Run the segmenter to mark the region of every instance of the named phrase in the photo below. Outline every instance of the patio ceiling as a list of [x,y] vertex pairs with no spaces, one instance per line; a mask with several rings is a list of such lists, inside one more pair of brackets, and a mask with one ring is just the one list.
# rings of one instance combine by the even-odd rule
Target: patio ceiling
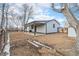
[[33,22],[29,23],[25,26],[29,26],[33,25],[38,26],[43,25],[47,22]]

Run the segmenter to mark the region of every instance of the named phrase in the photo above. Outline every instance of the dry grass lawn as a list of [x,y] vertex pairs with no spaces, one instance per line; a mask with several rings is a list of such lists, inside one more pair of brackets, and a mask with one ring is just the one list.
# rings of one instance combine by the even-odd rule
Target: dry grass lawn
[[56,34],[51,34],[39,36],[34,37],[34,39],[44,43],[46,43],[50,45],[52,45],[56,48],[66,48],[64,49],[68,48],[67,49],[69,48],[70,50],[71,46],[72,48],[75,42],[75,39],[67,36],[67,34],[63,33],[54,33]]
[[[45,48],[43,48],[38,50],[39,49],[29,44],[28,44],[27,39],[31,39],[31,40],[37,40],[37,41],[50,45],[50,46],[53,46],[55,49],[64,48],[64,49],[71,49],[74,46],[75,41],[74,38],[67,37],[67,34],[64,34],[64,33],[55,33],[56,34],[40,35],[40,36],[33,36],[33,35],[28,34],[24,32],[12,32],[10,33],[11,35],[10,35],[10,38],[11,38],[11,46],[14,46],[11,48],[11,55],[18,55],[19,56],[19,55],[25,56],[25,55],[32,55],[33,56],[33,55],[54,55],[47,52],[48,50],[49,52],[54,52],[54,50],[50,51],[49,50],[45,49]],[[60,55],[55,53],[56,55]],[[40,51],[38,52],[38,51]],[[62,51],[64,53],[64,52]],[[41,52],[42,51],[42,52]],[[46,52],[45,51],[46,51]],[[39,53],[40,52],[40,53]]]

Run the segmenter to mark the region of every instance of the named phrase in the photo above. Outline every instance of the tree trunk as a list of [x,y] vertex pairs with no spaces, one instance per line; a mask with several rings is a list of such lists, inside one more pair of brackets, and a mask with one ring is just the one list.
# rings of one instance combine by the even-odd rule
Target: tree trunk
[[77,56],[79,56],[79,25],[77,25],[76,30],[76,37],[75,48],[76,52],[75,50]]
[[0,49],[2,54],[2,50],[4,45],[3,41],[4,43],[4,36],[3,38],[4,34],[3,32],[5,31],[3,29],[5,21],[4,19],[4,15],[5,3],[3,3],[2,6],[2,11],[1,24],[0,23],[1,27],[0,26],[1,30],[0,41]]
[[9,32],[6,32],[5,35],[5,43],[4,41],[5,44],[3,50],[3,56],[10,56],[10,43]]
[[79,55],[79,25],[76,18],[74,16],[68,7],[68,5],[66,5],[65,9],[62,11],[64,15],[65,15],[70,26],[71,26],[75,29],[76,33],[76,40],[74,48],[74,53],[73,51],[74,55]]
[[25,24],[26,16],[26,12],[27,8],[25,8],[24,11],[24,20],[23,21],[24,31],[25,33]]
[[5,30],[1,29],[0,40],[0,49],[1,53],[0,53],[2,56],[2,53],[4,45],[4,31]]
[[[61,10],[64,15],[65,15],[70,26],[74,28],[76,32],[76,40],[74,48],[74,53],[73,51],[74,55],[79,55],[79,22],[73,14],[69,8],[67,3],[65,3],[64,6],[63,10],[62,8]],[[71,50],[71,52],[72,52],[72,51]]]

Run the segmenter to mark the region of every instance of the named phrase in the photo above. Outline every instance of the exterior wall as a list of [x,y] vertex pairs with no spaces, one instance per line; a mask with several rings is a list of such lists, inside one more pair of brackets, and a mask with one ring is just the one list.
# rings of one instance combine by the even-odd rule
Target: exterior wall
[[32,30],[30,25],[30,31],[31,29],[33,33],[34,31],[34,25]]
[[71,37],[76,37],[76,33],[74,29],[75,28],[69,27],[68,30],[68,36]]
[[45,29],[46,31],[46,29],[45,25],[42,25],[37,27],[37,31],[35,32],[42,33],[46,33]]
[[31,28],[27,27],[27,31],[31,30],[29,29]]
[[[49,21],[49,22],[47,22],[46,24],[43,25],[37,26],[36,31],[37,33],[46,33],[47,32],[48,33],[58,32],[58,29],[60,25],[56,21]],[[31,30],[32,32],[34,32],[34,26],[32,30],[30,25],[30,26],[27,28],[27,31]],[[55,24],[55,28],[53,28],[53,24]],[[47,27],[47,30],[46,30],[46,27]],[[46,25],[48,25],[46,26]]]
[[[45,30],[45,28],[46,30],[45,25],[39,25],[41,26],[37,26],[36,31],[36,32],[41,33],[46,33]],[[34,31],[34,26],[32,30],[31,27],[32,26],[29,26],[28,28],[27,26],[27,31],[31,30],[33,33]]]
[[30,31],[30,29],[33,33],[34,31],[34,26],[32,30],[30,25],[28,28],[27,26],[27,31]]
[[[59,24],[55,21],[51,21],[47,23],[47,33],[58,32],[58,30]],[[55,28],[53,28],[53,24],[55,24]]]

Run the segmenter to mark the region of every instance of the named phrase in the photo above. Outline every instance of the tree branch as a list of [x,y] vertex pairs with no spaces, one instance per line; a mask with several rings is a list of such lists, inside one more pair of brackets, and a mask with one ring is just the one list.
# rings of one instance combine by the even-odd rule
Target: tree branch
[[79,24],[77,20],[69,9],[68,6],[68,4],[64,4],[64,9],[63,7],[62,12],[66,17],[67,19],[69,24],[74,28],[76,28],[76,24],[77,26]]

